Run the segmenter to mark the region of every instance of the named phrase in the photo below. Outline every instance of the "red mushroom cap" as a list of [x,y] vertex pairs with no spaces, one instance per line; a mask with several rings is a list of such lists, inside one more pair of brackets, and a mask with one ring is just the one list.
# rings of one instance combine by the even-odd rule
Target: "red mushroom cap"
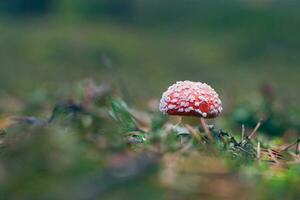
[[172,115],[195,116],[206,118],[213,118],[218,116],[222,111],[222,104],[217,93],[216,94],[215,90],[205,83],[188,81],[178,81],[178,82],[169,87],[167,91],[163,93],[160,103],[160,111],[167,114]]

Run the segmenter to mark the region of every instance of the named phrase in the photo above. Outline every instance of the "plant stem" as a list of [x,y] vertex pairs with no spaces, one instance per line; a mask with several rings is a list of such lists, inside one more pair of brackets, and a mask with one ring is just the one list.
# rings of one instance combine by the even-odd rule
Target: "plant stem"
[[247,137],[251,139],[256,133],[260,126],[262,122],[261,119],[257,124],[253,131],[252,132],[252,133]]

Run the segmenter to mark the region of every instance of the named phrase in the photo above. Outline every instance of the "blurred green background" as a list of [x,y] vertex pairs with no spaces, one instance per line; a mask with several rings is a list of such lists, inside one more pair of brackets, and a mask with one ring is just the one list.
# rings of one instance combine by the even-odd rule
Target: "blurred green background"
[[[163,91],[177,80],[190,80],[210,83],[220,94],[227,114],[215,121],[240,136],[241,124],[245,124],[248,134],[262,116],[266,119],[259,131],[278,136],[286,135],[293,143],[300,133],[299,89],[300,57],[300,1],[293,0],[126,0],[0,0],[0,114],[27,115],[45,118],[49,117],[56,102],[81,95],[76,94],[80,81],[91,78],[98,83],[107,82],[121,89],[123,97],[132,109],[150,102],[152,98],[159,99]],[[91,110],[101,117],[96,119],[81,116],[72,121],[59,118],[64,124],[31,127],[35,118],[28,118],[27,124],[13,127],[0,133],[0,199],[86,199],[85,195],[99,196],[106,195],[106,199],[171,199],[229,199],[233,196],[242,199],[255,199],[256,194],[265,193],[260,199],[297,199],[299,191],[299,179],[300,169],[298,165],[283,172],[269,170],[266,166],[243,165],[244,169],[233,173],[223,165],[224,158],[189,157],[172,155],[173,136],[165,139],[164,118],[156,113],[158,105],[152,102],[155,108],[148,112],[136,112],[149,123],[157,120],[160,128],[156,136],[161,139],[157,145],[166,146],[162,161],[139,154],[136,159],[134,153],[139,152],[139,148],[133,150],[125,145],[124,133],[115,132],[119,124],[109,116],[111,109],[103,99],[99,108],[94,105]],[[177,168],[194,168],[205,176],[181,175],[176,179]],[[2,117],[0,123],[5,129],[10,122],[10,118]],[[248,104],[237,107],[231,106],[243,102],[258,103],[248,109]],[[146,148],[160,149],[154,142],[145,144]],[[62,110],[69,114],[71,108],[62,106]],[[281,139],[274,139],[271,144],[283,143]],[[263,84],[263,98],[257,93]],[[207,169],[210,174],[217,172],[215,176],[206,176]],[[275,87],[276,99],[272,94]],[[277,95],[281,101],[278,107]]]
[[299,9],[300,2],[295,0],[239,0],[227,1],[211,0],[207,1],[199,0],[88,0],[1,0],[0,5],[0,93],[11,93],[19,95],[23,95],[39,87],[56,90],[66,84],[90,77],[100,80],[114,81],[122,84],[131,99],[146,99],[150,97],[159,97],[165,88],[177,80],[190,80],[208,82],[220,92],[223,96],[248,98],[243,94],[255,91],[260,84],[267,82],[274,85],[282,97],[298,102],[300,98],[298,91],[300,67],[300,48],[299,29],[300,14]]

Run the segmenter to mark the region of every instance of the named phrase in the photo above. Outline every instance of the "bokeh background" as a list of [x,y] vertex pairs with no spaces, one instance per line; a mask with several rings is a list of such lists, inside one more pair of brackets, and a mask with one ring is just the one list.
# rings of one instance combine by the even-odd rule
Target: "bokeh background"
[[[207,82],[214,87],[223,99],[225,114],[216,121],[217,126],[235,131],[240,138],[241,123],[246,125],[246,132],[250,133],[262,116],[265,120],[260,129],[263,139],[274,136],[283,136],[269,141],[273,146],[294,142],[300,131],[299,80],[300,68],[300,1],[294,0],[141,0],[0,0],[0,195],[0,199],[83,199],[87,196],[109,199],[166,199],[229,199],[233,197],[243,199],[259,199],[254,196],[262,193],[261,199],[280,199],[284,196],[290,199],[299,198],[299,166],[281,173],[264,166],[243,165],[247,170],[229,170],[225,159],[193,154],[188,158],[178,156],[169,140],[179,142],[173,138],[164,138],[164,118],[158,114],[157,100],[168,86],[179,80],[187,80]],[[120,95],[140,118],[157,123],[159,128],[152,133],[159,132],[160,141],[168,151],[160,161],[143,155],[132,153],[123,141],[124,133],[115,132],[121,120],[114,121],[108,113],[111,109],[103,99],[99,104],[90,106],[100,117],[86,116],[69,120],[58,118],[58,123],[45,128],[39,118],[44,119],[51,116],[51,112],[68,115],[77,109],[66,104],[58,104],[62,100],[80,97],[87,91],[77,86],[85,79],[93,79],[98,84],[107,83],[120,90]],[[17,118],[26,124],[9,127],[10,118],[1,115],[34,116],[38,118]],[[203,174],[199,176],[181,174],[177,180],[173,175],[177,173],[177,166],[181,169]],[[120,114],[131,120],[129,111],[112,100]],[[279,176],[272,179],[267,179],[277,172]],[[1,127],[9,128],[2,133]],[[154,142],[150,147],[158,148]],[[99,87],[102,93],[106,88]],[[99,89],[91,84],[92,89]]]
[[16,93],[22,96],[38,87],[48,88],[55,90],[63,85],[88,77],[92,77],[98,80],[113,80],[119,82],[125,87],[131,100],[158,97],[165,88],[176,80],[183,80],[187,79],[207,82],[217,88],[222,95],[242,97],[247,93],[257,90],[260,84],[267,82],[273,84],[282,96],[298,102],[300,97],[298,91],[300,67],[299,10],[299,2],[295,0],[272,0],[254,1],[246,0],[222,1],[212,0],[208,1],[196,0],[100,0],[1,0],[0,5],[0,86],[1,93]]

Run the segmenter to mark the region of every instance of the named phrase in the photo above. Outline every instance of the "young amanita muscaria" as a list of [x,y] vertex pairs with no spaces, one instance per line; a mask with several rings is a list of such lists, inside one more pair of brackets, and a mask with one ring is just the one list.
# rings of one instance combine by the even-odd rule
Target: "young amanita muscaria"
[[160,103],[160,111],[166,114],[172,115],[187,116],[194,116],[199,117],[206,134],[211,140],[211,136],[208,128],[203,118],[214,118],[218,116],[222,111],[222,104],[217,93],[216,94],[215,90],[205,83],[188,81],[178,81],[167,89],[167,91],[163,93]]

